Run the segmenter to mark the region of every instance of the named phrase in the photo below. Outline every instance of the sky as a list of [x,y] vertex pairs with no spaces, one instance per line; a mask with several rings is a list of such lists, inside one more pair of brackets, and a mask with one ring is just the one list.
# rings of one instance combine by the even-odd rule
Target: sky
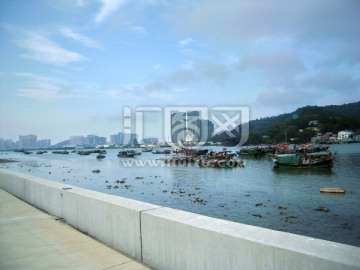
[[39,139],[51,139],[55,143],[65,140],[70,136],[93,134],[106,137],[124,130],[124,107],[129,109],[133,118],[138,107],[153,108],[143,114],[143,137],[162,137],[163,114],[164,108],[181,106],[214,108],[220,106],[239,106],[249,108],[250,119],[272,116],[293,111],[307,105],[339,105],[360,100],[360,1],[356,0],[259,0],[255,1],[235,0],[27,0],[0,0],[0,138],[18,140],[19,135],[36,134]]

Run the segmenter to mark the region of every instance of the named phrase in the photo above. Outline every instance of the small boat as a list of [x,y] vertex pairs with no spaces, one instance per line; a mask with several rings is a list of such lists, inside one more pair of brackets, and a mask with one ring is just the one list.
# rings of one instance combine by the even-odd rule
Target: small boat
[[151,153],[156,154],[171,154],[171,150],[167,150],[159,151],[161,150],[156,150]]
[[101,154],[99,154],[95,157],[98,159],[102,159],[105,158],[105,155]]
[[57,150],[52,152],[54,154],[68,154],[70,153],[66,150]]
[[128,150],[126,151],[122,151],[118,152],[117,156],[123,158],[133,158],[136,154],[135,155],[135,151],[132,150]]
[[148,147],[144,147],[140,149],[142,150],[140,151],[145,152],[152,152],[153,149]]
[[345,193],[345,189],[341,188],[321,188],[320,191],[322,193],[330,193],[343,194]]
[[227,157],[202,156],[198,159],[197,164],[201,167],[224,168],[246,167],[245,166],[245,161],[244,161],[240,159],[233,158],[233,155],[228,155]]
[[265,149],[257,147],[248,147],[250,148],[246,148],[242,149],[236,153],[240,156],[253,157],[257,158],[262,157],[263,157],[267,154],[266,153]]

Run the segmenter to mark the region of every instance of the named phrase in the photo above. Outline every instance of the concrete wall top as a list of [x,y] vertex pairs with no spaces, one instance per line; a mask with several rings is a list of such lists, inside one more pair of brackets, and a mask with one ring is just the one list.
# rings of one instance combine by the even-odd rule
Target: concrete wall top
[[[338,265],[345,265],[360,268],[360,248],[352,246],[324,240],[294,234],[238,223],[219,219],[200,215],[179,210],[164,207],[143,213],[143,223],[145,227],[148,224],[157,223],[159,232],[161,229],[164,233],[158,232],[155,236],[161,239],[161,235],[166,235],[168,231],[171,231],[170,236],[177,234],[183,236],[176,239],[188,239],[195,242],[187,246],[205,250],[208,247],[200,247],[195,241],[203,242],[205,231],[208,237],[214,238],[224,237],[231,239],[235,242],[238,240],[245,241],[264,247],[268,246],[273,250],[286,250],[285,254],[296,253],[301,254],[301,256],[312,257],[329,262],[333,261]],[[154,245],[157,240],[152,238],[154,235],[148,237],[146,234],[149,230],[145,228],[143,237],[145,250],[148,241]],[[211,248],[218,249],[218,242]],[[160,249],[165,243],[159,243]],[[151,232],[155,229],[151,227]],[[196,253],[196,249],[191,253]],[[196,232],[192,234],[191,230]],[[233,248],[236,249],[236,244]]]
[[126,205],[127,208],[130,208],[136,211],[143,211],[147,210],[162,207],[157,205],[136,200],[117,196],[100,192],[82,188],[80,187],[70,185],[61,183],[55,181],[49,180],[39,177],[34,176],[12,171],[5,169],[0,169],[0,174],[15,176],[20,178],[27,179],[33,182],[58,189],[65,193],[74,193],[97,200],[105,201],[109,203],[117,205],[122,206]]

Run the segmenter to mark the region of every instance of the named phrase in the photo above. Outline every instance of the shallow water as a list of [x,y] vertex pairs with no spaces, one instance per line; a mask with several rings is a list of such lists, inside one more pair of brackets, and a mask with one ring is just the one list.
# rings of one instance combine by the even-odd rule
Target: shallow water
[[[21,162],[1,164],[1,167],[101,192],[134,199],[242,223],[324,239],[356,246],[360,246],[360,144],[350,144],[348,145],[334,145],[330,147],[335,156],[334,167],[330,169],[305,169],[273,170],[270,159],[246,159],[246,168],[223,169],[203,168],[195,166],[176,166],[164,164],[160,159],[165,156],[146,153],[133,159],[123,159],[116,156],[117,150],[107,150],[106,159],[96,160],[95,155],[81,156],[76,154],[60,155],[49,153],[41,155],[27,155],[11,152],[2,152],[0,158],[16,158]],[[341,187],[346,189],[346,195],[322,194],[318,190],[323,187]],[[320,207],[329,208],[329,212],[316,211]],[[125,183],[121,184],[115,181],[126,177]],[[130,166],[127,162],[144,162]],[[93,169],[99,169],[101,173],[93,173]],[[280,205],[287,206],[287,209],[279,209]]]

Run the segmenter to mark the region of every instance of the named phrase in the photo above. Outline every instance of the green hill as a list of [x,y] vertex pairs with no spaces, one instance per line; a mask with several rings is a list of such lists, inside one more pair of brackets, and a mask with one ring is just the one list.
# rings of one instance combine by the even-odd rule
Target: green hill
[[[250,121],[249,124],[249,138],[246,144],[268,144],[282,142],[285,140],[300,143],[309,142],[312,137],[319,133],[324,134],[328,132],[336,133],[341,130],[349,130],[356,131],[360,129],[360,101],[343,105],[315,106],[308,106],[300,108],[293,112],[271,117],[267,117]],[[239,141],[240,133],[234,130],[231,132],[237,136],[232,138],[224,132],[216,135],[212,138],[213,141],[223,143],[227,145],[234,145]]]

